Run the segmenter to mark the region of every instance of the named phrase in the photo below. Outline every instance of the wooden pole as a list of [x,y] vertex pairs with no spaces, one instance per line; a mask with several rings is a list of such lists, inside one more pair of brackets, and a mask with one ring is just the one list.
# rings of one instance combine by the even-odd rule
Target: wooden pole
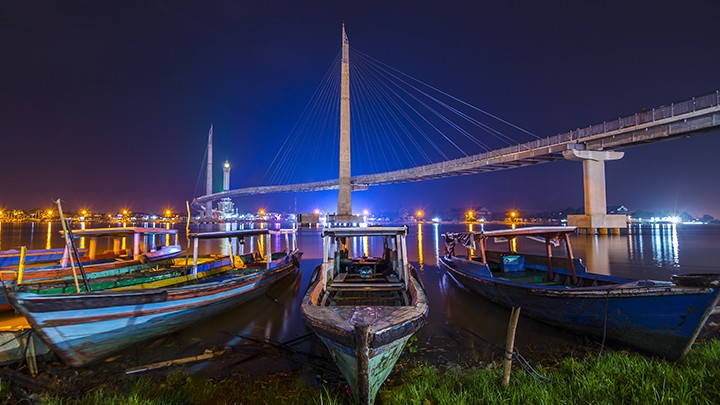
[[24,270],[26,257],[26,246],[21,246],[20,256],[19,261],[18,268],[17,281],[18,286],[22,283],[23,279]]
[[189,236],[190,232],[189,230],[191,218],[191,214],[189,205],[189,201],[186,200],[187,219],[186,222],[186,238],[188,241],[189,243]]
[[577,285],[578,281],[576,272],[574,264],[574,258],[571,246],[570,238],[568,233],[565,233],[564,237],[566,248],[568,258],[572,277],[572,280],[573,284]]
[[511,313],[510,321],[509,322],[506,343],[505,354],[503,363],[504,369],[502,386],[506,387],[509,385],[514,347],[515,334],[520,313],[520,307],[513,307]]
[[61,223],[64,232],[66,243],[66,248],[70,261],[73,277],[74,283],[76,288],[76,292],[79,293],[80,291],[79,284],[73,258],[73,253],[71,249],[71,240],[72,236],[69,235],[67,227],[62,210],[60,207],[61,202],[59,198],[56,202],[59,208]]
[[552,263],[552,247],[550,241],[550,237],[546,235],[545,244],[546,242],[546,247],[547,269],[547,280],[549,281],[553,280],[554,277]]

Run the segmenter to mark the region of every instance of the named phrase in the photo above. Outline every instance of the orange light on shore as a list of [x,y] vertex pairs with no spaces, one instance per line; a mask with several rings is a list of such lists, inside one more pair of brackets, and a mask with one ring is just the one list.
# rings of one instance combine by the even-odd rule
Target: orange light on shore
[[266,210],[264,208],[260,208],[258,211],[259,216],[260,215],[264,215],[266,214]]
[[173,210],[167,209],[165,211],[165,217],[168,218],[172,216],[172,211]]
[[319,209],[315,209],[314,212],[314,214],[318,215],[320,214],[320,210]]
[[416,217],[419,218],[423,218],[424,216],[424,211],[422,210],[417,210],[416,213]]

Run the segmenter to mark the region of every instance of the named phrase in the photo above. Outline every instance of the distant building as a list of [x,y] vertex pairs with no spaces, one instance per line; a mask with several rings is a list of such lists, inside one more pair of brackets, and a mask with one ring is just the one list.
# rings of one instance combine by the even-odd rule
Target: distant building
[[610,214],[628,215],[629,213],[628,208],[627,208],[623,205],[618,205],[614,206],[608,206],[607,209],[607,213]]

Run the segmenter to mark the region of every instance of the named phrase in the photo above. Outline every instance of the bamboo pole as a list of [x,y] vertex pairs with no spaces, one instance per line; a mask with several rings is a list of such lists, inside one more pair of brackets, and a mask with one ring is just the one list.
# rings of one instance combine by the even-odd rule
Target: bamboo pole
[[506,387],[509,385],[514,347],[515,334],[520,313],[520,307],[513,307],[511,312],[506,341],[505,355],[503,363],[504,369],[502,386]]
[[23,279],[24,270],[26,257],[26,246],[21,246],[19,262],[18,266],[17,283],[19,285],[22,283]]
[[76,294],[80,292],[79,284],[74,262],[72,248],[71,243],[71,237],[68,232],[67,225],[65,221],[64,215],[61,208],[61,202],[59,198],[56,202],[59,208],[61,223],[64,232],[66,243],[66,247],[70,261],[73,277],[74,282],[76,290]]

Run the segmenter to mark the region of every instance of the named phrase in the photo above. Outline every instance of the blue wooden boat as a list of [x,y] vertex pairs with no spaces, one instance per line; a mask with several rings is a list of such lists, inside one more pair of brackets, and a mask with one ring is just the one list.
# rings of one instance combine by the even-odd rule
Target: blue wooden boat
[[[178,257],[183,254],[183,250],[178,243],[178,229],[136,227],[115,227],[113,228],[93,228],[74,230],[73,235],[75,239],[86,239],[86,243],[89,247],[85,249],[78,249],[85,272],[91,277],[94,272],[98,271],[102,272],[110,268],[130,267],[142,263],[157,262]],[[36,281],[72,277],[72,271],[67,248],[47,250],[54,253],[45,260],[28,260],[27,255],[23,268],[22,281]],[[0,276],[4,282],[16,281],[18,277],[18,262],[12,267],[0,268]],[[112,249],[102,250],[97,249],[101,240],[105,240],[112,244]],[[123,240],[130,240],[130,248],[125,250]],[[31,252],[44,252],[42,251],[27,251]]]
[[[65,249],[63,248],[55,248],[51,249],[46,249],[26,250],[24,261],[27,265],[37,264],[59,262],[64,255]],[[0,251],[0,268],[8,268],[12,266],[17,267],[20,262],[21,253],[19,249],[8,249],[10,250]],[[87,252],[86,248],[79,251],[82,257]]]
[[[634,280],[611,276],[589,273],[581,261],[573,256],[569,235],[577,229],[573,227],[531,227],[524,228],[477,232],[443,234],[447,250],[439,263],[463,286],[489,300],[505,307],[521,307],[523,314],[574,332],[595,337],[646,353],[671,359],[679,359],[688,351],[720,298],[720,275],[687,275],[673,276],[672,282],[649,280]],[[545,255],[524,254],[516,252],[519,237],[528,237],[545,243]],[[458,245],[468,248],[468,255],[462,256],[454,254]],[[553,245],[564,245],[565,251],[560,255],[553,255]],[[494,242],[504,248],[488,251],[488,245]]]
[[[189,234],[194,253],[192,259],[184,269],[185,273],[174,278],[150,281],[143,277],[134,285],[126,285],[121,288],[85,293],[47,294],[41,292],[8,291],[10,302],[28,321],[45,342],[70,366],[81,366],[94,362],[130,345],[178,330],[256,296],[280,280],[295,274],[301,254],[295,249],[271,254],[270,230],[239,230],[237,231],[199,233]],[[203,262],[198,254],[199,240],[225,237],[232,243],[231,256],[217,256]],[[245,238],[265,239],[265,251],[246,255],[234,254]],[[215,267],[211,275],[202,274],[202,266]]]
[[[323,230],[323,263],[315,269],[301,306],[303,316],[306,323],[327,347],[341,372],[348,382],[357,401],[364,404],[373,403],[378,390],[392,370],[408,339],[426,322],[428,306],[424,289],[408,260],[405,238],[407,227],[367,227],[363,228],[331,228]],[[368,250],[372,244],[369,239],[382,238],[383,253],[378,257],[370,257],[366,249],[356,253],[354,259],[350,253],[350,248],[364,242]]]

